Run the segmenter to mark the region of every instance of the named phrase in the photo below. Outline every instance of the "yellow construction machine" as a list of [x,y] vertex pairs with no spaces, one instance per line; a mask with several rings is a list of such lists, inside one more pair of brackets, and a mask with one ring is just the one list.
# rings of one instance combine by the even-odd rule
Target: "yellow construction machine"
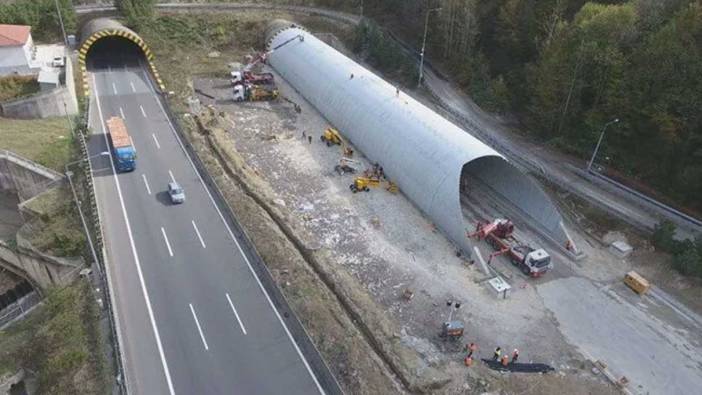
[[320,137],[320,140],[330,146],[333,144],[337,145],[341,145],[343,140],[338,130],[331,128],[327,128],[324,132]]
[[398,189],[397,185],[390,181],[373,178],[365,177],[357,177],[354,179],[354,183],[349,186],[350,190],[354,193],[361,191],[368,192],[371,187],[374,188],[384,185],[386,190],[392,193],[397,193]]

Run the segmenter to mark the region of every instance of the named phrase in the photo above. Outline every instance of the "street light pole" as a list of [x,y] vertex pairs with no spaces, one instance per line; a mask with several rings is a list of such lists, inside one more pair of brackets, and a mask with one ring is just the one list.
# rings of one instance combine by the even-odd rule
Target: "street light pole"
[[620,119],[616,118],[615,119],[605,124],[603,127],[597,143],[587,167],[587,171],[590,172],[595,159],[599,149],[604,136],[606,130],[609,125],[614,123],[618,123]]
[[68,43],[65,29],[59,5],[58,0],[54,0],[56,9],[58,15],[61,28],[64,40],[64,45],[65,43],[66,48],[68,48]]
[[429,9],[426,13],[424,30],[423,39],[420,55],[419,77],[418,78],[417,88],[421,87],[421,83],[423,78],[423,68],[425,51],[428,28],[429,17],[432,12],[441,10],[441,8],[435,8],[433,9]]
[[88,230],[87,224],[76,193],[71,176],[74,174],[69,170],[69,166],[81,162],[89,160],[94,157],[99,156],[107,156],[111,154],[107,151],[105,151],[92,156],[75,161],[69,163],[65,165],[65,174],[68,180],[79,215],[83,228],[86,237],[90,248],[95,267],[97,268],[98,272],[100,271],[98,261],[97,255],[92,239]]

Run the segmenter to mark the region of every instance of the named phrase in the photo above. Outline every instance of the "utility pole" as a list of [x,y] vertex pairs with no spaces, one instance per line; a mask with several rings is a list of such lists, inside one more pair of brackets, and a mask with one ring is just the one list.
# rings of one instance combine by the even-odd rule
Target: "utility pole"
[[68,43],[65,29],[64,24],[62,18],[62,16],[59,5],[58,0],[54,0],[56,9],[58,16],[63,36],[65,46],[68,48]]
[[94,262],[94,266],[97,268],[98,272],[100,271],[99,264],[96,251],[89,232],[85,218],[72,181],[72,177],[73,173],[69,170],[69,166],[78,163],[89,160],[94,157],[99,156],[110,156],[110,151],[106,151],[98,154],[69,163],[65,165],[65,174],[68,180],[79,215],[84,231],[87,240],[90,248],[92,257]]
[[606,123],[603,127],[597,143],[587,167],[587,171],[590,172],[596,156],[600,147],[602,141],[606,130],[609,125],[614,123],[618,123],[620,119],[616,118],[611,121]]
[[418,78],[417,88],[420,88],[423,78],[423,68],[425,52],[426,43],[428,28],[429,17],[432,12],[441,10],[441,8],[433,8],[435,9],[430,9],[426,11],[423,39],[420,55],[419,77]]

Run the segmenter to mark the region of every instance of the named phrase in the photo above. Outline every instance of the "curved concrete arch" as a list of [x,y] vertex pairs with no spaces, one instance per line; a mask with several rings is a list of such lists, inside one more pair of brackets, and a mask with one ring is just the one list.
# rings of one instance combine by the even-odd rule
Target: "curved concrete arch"
[[[499,197],[512,214],[527,217],[554,240],[564,246],[568,239],[559,212],[551,200],[531,178],[517,169],[500,154],[457,126],[422,104],[400,92],[395,87],[294,24],[282,21],[274,21],[267,30],[267,45],[270,50],[290,40],[290,42],[269,54],[268,63],[280,74],[371,160],[379,162],[390,179],[396,182],[405,195],[416,205],[464,252],[470,253],[471,243],[466,237],[466,231],[474,229],[475,224],[468,224],[464,217],[465,202],[461,195],[470,194],[471,188],[481,188]],[[305,40],[293,40],[300,34]]]
[[116,20],[108,18],[97,18],[89,21],[84,24],[81,29],[81,44],[79,48],[78,57],[79,63],[84,79],[84,93],[89,96],[89,88],[87,83],[86,60],[91,47],[101,39],[109,37],[118,37],[132,42],[142,51],[148,63],[150,70],[154,77],[160,89],[165,90],[163,83],[153,62],[154,56],[152,52],[146,43],[139,35]]

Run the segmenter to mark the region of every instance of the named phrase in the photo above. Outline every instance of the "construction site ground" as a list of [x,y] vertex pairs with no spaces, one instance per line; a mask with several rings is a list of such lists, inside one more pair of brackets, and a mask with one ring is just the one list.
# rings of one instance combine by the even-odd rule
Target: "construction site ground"
[[[192,133],[189,137],[293,307],[340,382],[348,393],[385,393],[420,390],[444,393],[476,393],[499,390],[509,393],[558,394],[614,393],[618,391],[591,361],[601,360],[614,380],[626,375],[630,382],[627,388],[634,393],[677,393],[702,386],[700,347],[702,324],[692,303],[689,310],[661,288],[694,301],[699,290],[662,269],[662,257],[628,234],[618,234],[582,225],[577,205],[565,209],[571,234],[589,258],[574,263],[550,248],[556,267],[539,280],[527,279],[501,257],[493,265],[507,277],[513,288],[509,300],[497,300],[481,281],[487,278],[480,268],[457,256],[454,246],[404,196],[377,189],[354,195],[349,190],[353,175],[338,176],[332,169],[342,155],[340,147],[323,145],[318,138],[329,123],[276,74],[281,94],[301,106],[298,114],[290,102],[233,103],[230,98],[231,88],[226,75],[212,78],[213,72],[185,77],[189,69],[212,70],[211,64],[218,59],[207,56],[207,50],[180,44],[179,52],[196,51],[187,64],[160,67],[168,87],[175,86],[177,108],[185,102],[183,94],[195,88],[202,103],[211,105],[223,116],[216,124],[227,131],[221,136]],[[461,345],[439,340],[439,326],[448,317],[447,299],[463,303],[454,316],[467,324],[463,343],[476,341],[481,357],[489,357],[497,345],[506,350],[520,348],[520,360],[550,363],[557,371],[547,375],[501,374],[490,371],[479,363],[468,369],[462,363]],[[622,275],[633,268],[666,287],[657,288],[642,298],[621,284]],[[477,218],[502,216],[498,209],[475,196],[466,212],[468,222]],[[636,249],[631,257],[620,260],[606,250],[609,241],[627,238]],[[234,46],[220,49],[222,66],[249,49]],[[241,16],[258,31],[268,16]],[[524,236],[537,242],[541,239],[514,219]],[[401,376],[409,371],[422,378],[408,384]],[[484,257],[491,252],[483,242],[477,244]],[[157,61],[168,57],[155,46]],[[186,129],[195,130],[195,123],[185,118]],[[406,289],[414,294],[409,302],[402,297]],[[355,159],[371,164],[357,151]],[[311,144],[302,137],[302,131],[313,138]]]
[[[311,249],[325,248],[333,251],[338,270],[350,273],[392,320],[398,323],[402,342],[420,354],[425,363],[450,373],[453,382],[443,389],[448,392],[458,391],[467,371],[462,365],[462,345],[445,342],[438,337],[440,325],[448,316],[447,300],[459,301],[463,306],[452,315],[467,324],[463,342],[476,341],[482,357],[489,357],[496,345],[508,350],[519,347],[523,360],[549,363],[570,380],[574,390],[604,392],[615,390],[591,362],[599,360],[607,365],[606,371],[614,380],[626,375],[631,392],[663,393],[673,388],[680,391],[702,383],[696,352],[700,345],[700,322],[655,295],[640,298],[621,282],[623,274],[635,266],[636,259],[620,260],[606,250],[605,242],[572,228],[573,237],[589,257],[585,261],[573,262],[554,251],[555,269],[539,280],[528,279],[501,257],[493,265],[508,278],[513,288],[510,299],[498,300],[482,281],[487,277],[478,267],[457,256],[454,246],[401,194],[392,194],[381,188],[353,195],[349,189],[354,175],[339,176],[333,169],[342,156],[341,147],[322,144],[319,137],[329,123],[285,82],[276,75],[281,94],[301,107],[299,115],[290,102],[235,103],[229,99],[231,89],[226,79],[194,78],[194,87],[202,93],[200,100],[227,114],[228,136],[245,162],[273,190],[272,203],[291,214],[290,218],[303,224],[308,237],[305,247]],[[498,217],[501,213],[489,204],[481,204],[479,198],[474,207],[466,212],[468,224],[480,217]],[[372,164],[357,152],[354,158],[369,168]],[[524,236],[538,243],[539,236],[525,229]],[[402,297],[405,290],[411,290],[414,296],[409,302]],[[477,243],[484,257],[491,252],[484,244]],[[670,382],[660,377],[677,377]],[[691,361],[681,366],[681,358]],[[544,393],[538,385],[533,391]]]

